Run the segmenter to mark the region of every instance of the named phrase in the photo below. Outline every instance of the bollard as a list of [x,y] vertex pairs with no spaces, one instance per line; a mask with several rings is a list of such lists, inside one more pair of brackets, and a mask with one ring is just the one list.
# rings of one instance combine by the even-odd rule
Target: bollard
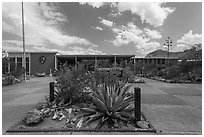
[[137,121],[141,121],[141,89],[138,87],[137,86],[134,90],[134,101],[135,113],[135,117]]
[[54,82],[50,82],[50,102],[53,102],[54,100]]

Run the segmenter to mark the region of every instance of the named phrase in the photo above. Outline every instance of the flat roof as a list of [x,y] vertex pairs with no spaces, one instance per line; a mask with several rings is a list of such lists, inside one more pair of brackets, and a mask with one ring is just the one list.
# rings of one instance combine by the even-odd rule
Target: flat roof
[[[55,53],[55,54],[59,52],[34,52],[30,51],[32,52],[24,52],[27,54],[29,53],[33,54],[31,53],[36,54],[42,53],[43,54],[51,53]],[[7,53],[19,54],[23,54],[23,52],[18,51],[20,52],[8,51]]]
[[[167,59],[167,57],[133,57],[130,59],[135,59],[133,58],[138,59]],[[179,59],[175,57],[176,58],[170,57],[168,58],[171,59]]]
[[101,58],[106,57],[104,58],[108,57],[106,58],[113,57],[122,57],[126,58],[124,57],[129,58],[136,56],[134,55],[57,55],[57,57],[63,57],[61,58],[72,57],[80,57],[84,58],[89,57],[89,58],[96,57],[103,57]]

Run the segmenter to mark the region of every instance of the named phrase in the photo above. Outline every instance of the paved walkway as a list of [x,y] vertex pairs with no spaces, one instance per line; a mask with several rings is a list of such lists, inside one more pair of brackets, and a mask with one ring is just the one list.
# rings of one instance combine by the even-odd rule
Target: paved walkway
[[9,127],[22,120],[25,116],[28,111],[32,110],[35,105],[40,102],[45,101],[45,96],[49,95],[49,82],[52,81],[53,81],[53,79],[49,77],[45,77],[41,78],[33,78],[30,80],[26,81],[26,83],[21,83],[8,86],[4,87],[2,87],[2,134],[4,134]]
[[[196,84],[170,84],[157,81],[153,80],[145,79],[146,83],[144,84],[133,84],[132,89],[136,86],[141,88],[142,92],[142,110],[159,134],[201,134],[202,128],[202,85]],[[2,119],[3,127],[3,133],[11,126],[17,122],[23,119],[26,113],[33,108],[34,105],[44,100],[44,98],[49,92],[48,83],[53,79],[47,78],[39,78],[37,79],[32,79],[25,83],[10,86],[6,87],[3,87],[2,99],[3,105]],[[93,134],[91,133],[72,133],[75,134]],[[111,134],[110,132],[105,134]],[[62,132],[58,134],[63,134]],[[112,134],[117,134],[116,132]]]
[[157,81],[148,79],[145,78],[146,84],[135,84],[134,86],[140,87],[142,92],[142,110],[152,124],[159,133],[163,134],[201,134],[202,130],[202,84],[171,84]]

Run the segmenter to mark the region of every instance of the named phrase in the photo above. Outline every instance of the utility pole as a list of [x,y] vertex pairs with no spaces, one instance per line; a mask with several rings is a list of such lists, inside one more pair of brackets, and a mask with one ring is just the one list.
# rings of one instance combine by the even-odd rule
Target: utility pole
[[167,63],[168,67],[167,65],[168,73],[169,75],[169,50],[171,45],[172,47],[172,39],[168,36],[166,40],[166,44],[165,42],[164,46],[167,46],[167,51],[168,49],[167,54],[167,60],[168,62],[167,61],[168,65]]
[[26,63],[25,50],[25,41],[24,28],[24,15],[23,2],[22,3],[22,26],[23,40],[23,55],[22,64],[24,72],[23,73],[23,77],[25,81],[26,79]]

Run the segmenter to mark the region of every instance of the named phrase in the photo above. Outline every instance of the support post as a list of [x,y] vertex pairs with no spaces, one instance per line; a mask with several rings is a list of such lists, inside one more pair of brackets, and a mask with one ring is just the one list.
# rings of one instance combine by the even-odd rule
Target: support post
[[[9,60],[8,65],[8,73],[12,72],[11,71],[11,67],[10,62]],[[10,61],[10,57],[9,59]]]
[[55,62],[55,70],[59,69],[58,68],[57,56],[56,55],[54,56]]
[[75,69],[77,69],[77,55],[75,58]]
[[50,86],[49,84],[50,88],[50,102],[53,102],[54,100],[54,82],[50,82]]
[[116,56],[114,56],[114,67],[116,67],[117,61],[116,60]]
[[95,70],[97,67],[97,57],[95,57]]
[[127,63],[128,64],[126,59],[125,62],[125,67],[127,67]]
[[141,121],[141,89],[139,87],[135,87],[137,88],[134,88],[134,101],[135,113],[135,117],[137,121]]
[[49,76],[52,77],[52,69],[50,69],[50,73]]
[[134,57],[134,61],[133,59],[134,63],[134,68],[133,69],[135,74],[135,55]]

